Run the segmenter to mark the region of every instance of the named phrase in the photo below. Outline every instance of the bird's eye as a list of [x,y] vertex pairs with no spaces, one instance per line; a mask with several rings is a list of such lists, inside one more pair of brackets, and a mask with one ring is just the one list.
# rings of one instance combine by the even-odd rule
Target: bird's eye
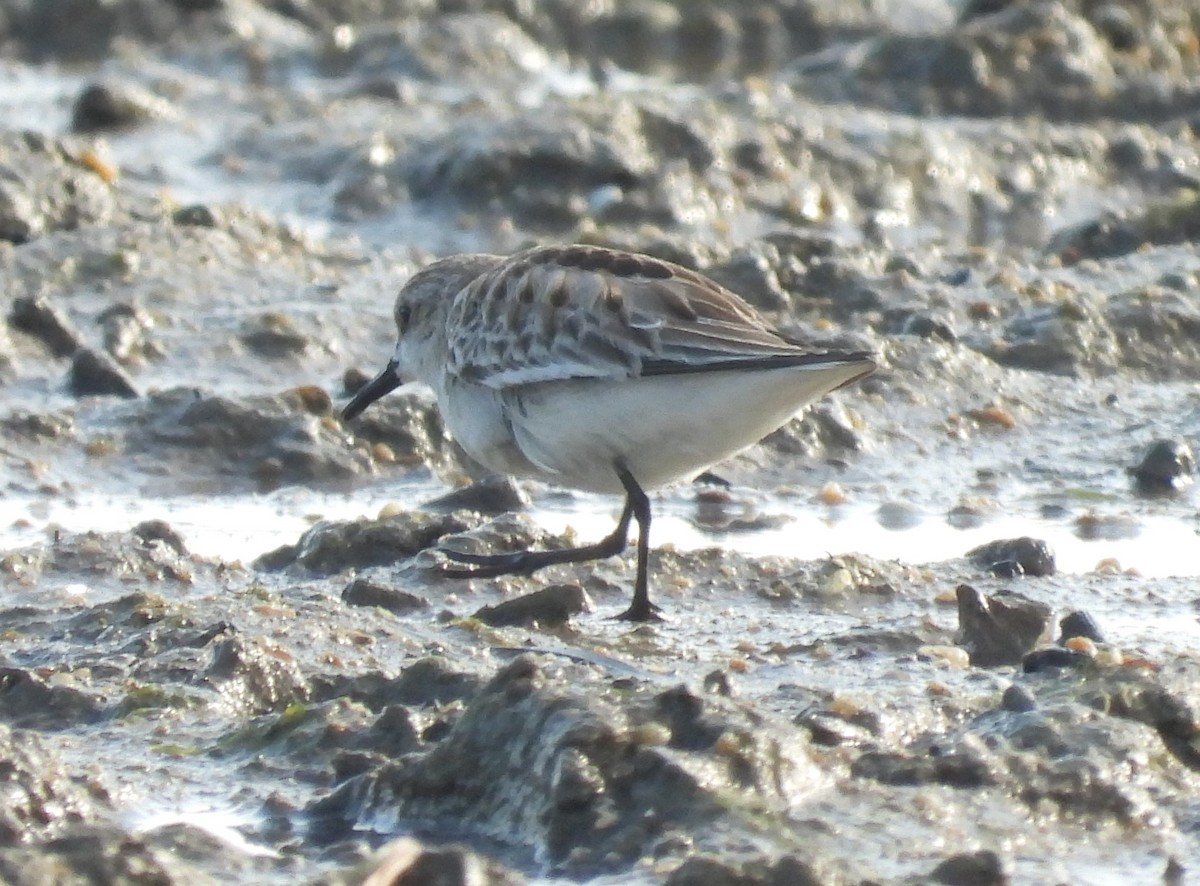
[[412,309],[410,305],[400,305],[396,311],[396,320],[398,331],[402,333],[406,330],[411,319]]

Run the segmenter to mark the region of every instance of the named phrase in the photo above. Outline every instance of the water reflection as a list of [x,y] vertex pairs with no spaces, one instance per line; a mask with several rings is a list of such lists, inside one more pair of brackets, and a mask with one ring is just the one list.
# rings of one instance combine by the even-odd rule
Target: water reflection
[[[953,510],[939,516],[902,502],[863,503],[828,506],[767,497],[750,509],[724,502],[698,502],[687,490],[665,494],[657,505],[652,543],[688,549],[726,547],[753,556],[783,556],[812,559],[853,552],[911,563],[935,562],[962,556],[971,548],[998,539],[1031,536],[1050,543],[1062,573],[1131,570],[1148,577],[1200,575],[1200,514],[1189,521],[1169,513],[1088,512],[1073,516],[1068,510],[1019,514]],[[131,527],[146,519],[164,519],[181,535],[190,551],[200,555],[248,563],[260,554],[294,541],[318,519],[342,520],[378,515],[384,508],[410,507],[446,491],[432,480],[426,485],[333,495],[292,488],[269,494],[206,499],[180,498],[157,500],[77,497],[70,501],[10,498],[0,502],[0,548],[9,549],[49,540],[54,529],[81,531]],[[598,495],[536,494],[532,518],[551,532],[573,527],[581,538],[600,537],[610,531],[618,510],[616,502]]]

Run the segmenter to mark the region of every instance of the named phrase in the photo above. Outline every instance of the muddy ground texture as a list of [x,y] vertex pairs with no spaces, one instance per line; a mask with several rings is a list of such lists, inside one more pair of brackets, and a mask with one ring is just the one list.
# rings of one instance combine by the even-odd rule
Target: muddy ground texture
[[[848,553],[813,561],[737,554],[738,534],[760,525],[763,490],[830,517],[856,503],[900,524],[913,511],[976,524],[1016,513],[1120,537],[1150,517],[1197,528],[1193,451],[1200,429],[1200,15],[1189,1],[901,3],[884,19],[856,0],[609,4],[412,0],[16,0],[0,10],[0,77],[15,84],[0,113],[1,478],[26,535],[0,554],[0,879],[12,883],[514,883],[566,880],[699,886],[1177,882],[1200,867],[1200,589],[1196,577],[1146,578],[1098,554],[1094,572],[1063,575],[1035,537],[916,565]],[[436,572],[443,543],[485,550],[565,544],[524,512],[559,492],[484,478],[456,452],[426,397],[398,393],[347,428],[335,409],[390,351],[390,299],[407,275],[438,252],[573,240],[635,247],[706,271],[812,342],[876,348],[882,368],[715,472],[722,481],[665,491],[659,499],[712,535],[711,549],[654,552],[652,590],[670,620],[637,627],[613,621],[633,583],[629,557],[500,580],[451,581]],[[351,522],[316,519],[303,537],[250,561],[193,554],[172,508],[196,497],[225,503],[232,523],[249,498],[283,489],[361,493],[392,485],[396,504]],[[143,502],[147,519],[74,533],[38,522],[39,507],[99,497]],[[405,484],[437,478],[450,496],[420,508]]]

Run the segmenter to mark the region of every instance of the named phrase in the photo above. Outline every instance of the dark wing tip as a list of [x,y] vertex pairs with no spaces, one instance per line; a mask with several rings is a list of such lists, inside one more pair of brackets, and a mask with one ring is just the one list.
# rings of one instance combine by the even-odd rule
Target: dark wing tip
[[711,359],[701,363],[689,363],[678,360],[664,360],[648,359],[643,361],[642,376],[688,374],[734,370],[756,371],[807,366],[861,365],[861,371],[845,384],[849,384],[874,372],[877,367],[877,355],[868,351],[813,351],[807,352],[741,356]]

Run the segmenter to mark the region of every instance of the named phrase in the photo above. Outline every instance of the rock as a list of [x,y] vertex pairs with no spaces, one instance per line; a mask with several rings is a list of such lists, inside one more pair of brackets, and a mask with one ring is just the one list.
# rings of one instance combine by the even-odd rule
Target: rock
[[1137,491],[1140,495],[1152,497],[1176,495],[1193,485],[1196,468],[1196,462],[1191,447],[1183,440],[1159,440],[1152,445],[1140,464],[1131,469]]
[[1003,861],[998,854],[990,850],[982,850],[974,852],[958,854],[950,857],[938,864],[930,874],[932,880],[949,886],[1007,886],[1011,881]]
[[1091,700],[1094,705],[1106,707],[1114,716],[1131,720],[1149,726],[1155,731],[1165,747],[1185,766],[1194,771],[1200,769],[1200,749],[1196,745],[1195,736],[1200,733],[1200,701],[1195,694],[1195,684],[1190,674],[1183,670],[1175,678],[1161,679],[1154,675],[1139,674],[1122,668],[1104,673],[1110,679],[1103,692]]
[[1022,537],[1017,539],[996,540],[969,550],[966,555],[973,563],[1000,577],[1035,576],[1040,577],[1056,574],[1056,566],[1053,551],[1045,541],[1028,537]]
[[829,711],[815,710],[798,714],[794,722],[808,731],[811,741],[817,745],[831,747],[845,746],[849,747],[870,746],[874,737],[871,730],[862,724],[851,722]]
[[735,495],[728,487],[706,484],[697,488],[694,498],[696,504],[695,513],[688,518],[690,522],[703,531],[715,534],[751,533],[783,527],[791,520],[787,515],[758,513],[757,495]]
[[217,228],[224,222],[222,215],[218,209],[205,204],[191,204],[179,208],[172,215],[172,221],[177,225],[187,227]]
[[251,319],[239,335],[240,341],[254,354],[264,359],[277,360],[290,357],[299,357],[310,347],[310,341],[308,337],[294,328],[291,320],[287,315],[275,312],[270,312]]
[[16,182],[0,180],[0,240],[16,244],[28,242],[40,233],[42,225],[42,219],[39,214],[33,197]]
[[1099,627],[1090,614],[1080,609],[1069,613],[1059,621],[1060,635],[1056,642],[1060,645],[1064,645],[1067,640],[1076,637],[1083,637],[1101,643],[1105,642]]
[[97,319],[103,330],[103,349],[124,366],[135,365],[149,358],[161,356],[161,350],[147,339],[147,332],[154,323],[147,314],[133,305],[125,304],[115,304],[103,311]]
[[955,641],[968,650],[972,666],[989,667],[1020,662],[1025,654],[1032,650],[1044,635],[1050,623],[1051,611],[1050,607],[1019,594],[1005,591],[986,597],[969,585],[960,585],[956,590],[959,620],[959,630]]
[[669,745],[683,749],[700,750],[711,748],[721,736],[724,726],[720,721],[709,714],[703,697],[695,694],[687,686],[679,685],[659,694],[654,698],[656,719],[668,728],[670,734]]
[[[136,531],[111,533],[89,532],[75,534],[61,529],[55,533],[52,543],[35,545],[9,554],[10,558],[20,559],[20,576],[27,582],[49,577],[77,574],[85,576],[88,583],[122,580],[135,580],[144,585],[170,580],[184,586],[192,582],[194,571],[202,565],[193,558],[179,555],[169,544],[147,544],[145,538],[137,534],[144,529],[140,525]],[[101,619],[106,623],[111,622],[113,608],[160,609],[161,598],[152,592],[121,593],[100,608],[110,613]]]
[[705,675],[703,682],[703,687],[704,691],[730,698],[734,697],[734,689],[728,672],[724,670],[718,669],[712,671]]
[[404,668],[395,682],[394,693],[397,701],[417,706],[446,705],[454,701],[461,701],[473,698],[485,683],[481,678],[453,670],[445,657],[425,657]]
[[792,855],[781,856],[774,864],[758,857],[743,861],[731,861],[704,855],[697,855],[687,859],[671,873],[663,886],[825,886],[833,881],[822,875],[813,865]]
[[905,308],[898,308],[887,311],[885,315],[889,332],[894,334],[909,335],[952,343],[959,339],[953,322],[948,316],[919,309]]
[[36,338],[43,343],[53,356],[60,358],[71,356],[83,346],[82,338],[64,313],[41,297],[20,297],[13,300],[8,320],[12,327]]
[[[759,309],[773,311],[784,311],[790,307],[790,299],[783,289],[771,263],[770,257],[761,251],[737,250],[728,260],[705,269],[705,273],[712,279],[734,292]],[[776,251],[768,246],[770,253]],[[777,253],[773,256],[778,261]]]
[[537,230],[560,231],[576,223],[588,213],[588,197],[600,188],[616,187],[623,197],[605,211],[607,217],[654,219],[668,217],[674,212],[643,178],[654,165],[635,115],[610,107],[609,125],[601,135],[578,120],[551,114],[500,121],[469,117],[438,138],[438,144],[422,146],[411,159],[406,183],[413,196],[422,201],[454,199],[472,208],[485,208],[503,195],[506,207],[520,222]]
[[93,133],[101,131],[127,129],[158,119],[165,119],[176,115],[165,100],[134,84],[108,83],[101,82],[87,85],[77,98],[73,107],[71,126],[75,132]]
[[750,886],[751,881],[743,875],[740,866],[707,856],[697,856],[686,859],[679,867],[675,869],[667,879],[664,886]]
[[435,512],[447,512],[457,510],[467,510],[489,515],[493,515],[528,510],[530,503],[529,495],[513,480],[506,476],[492,475],[461,489],[457,489],[422,504],[420,509]]
[[[812,455],[816,453],[843,450],[849,452],[863,451],[867,444],[867,433],[859,416],[840,401],[825,399],[815,404],[800,418],[786,424],[766,437],[761,444],[781,453]],[[920,522],[921,516],[917,510],[907,503],[883,504],[880,508],[880,523],[891,528],[906,528],[903,523],[894,525],[888,521],[887,509],[906,510],[915,516],[910,526]]]
[[326,418],[330,400],[321,389],[309,386],[272,395],[218,396],[183,387],[149,393],[126,430],[124,449],[133,455],[151,454],[164,465],[220,486],[222,482],[266,491],[292,484],[329,485],[342,484],[371,470],[370,455],[349,443],[337,424]]
[[350,606],[373,606],[381,608],[398,615],[403,615],[429,607],[428,601],[421,597],[366,578],[358,578],[351,582],[342,592],[341,599]]
[[136,525],[130,530],[130,534],[146,545],[160,543],[164,545],[180,557],[186,557],[188,553],[185,543],[182,538],[165,520],[146,520]]
[[876,513],[876,521],[887,530],[899,531],[916,528],[925,518],[924,513],[909,502],[891,502],[885,501],[878,506]]
[[254,566],[269,571],[277,571],[296,564],[313,573],[329,575],[351,567],[362,568],[395,564],[435,545],[446,535],[464,531],[473,525],[461,514],[433,515],[416,512],[405,512],[384,518],[343,522],[321,521],[305,532],[295,545],[286,545],[257,559]]
[[[52,232],[111,224],[116,219],[127,219],[134,212],[147,219],[159,217],[158,205],[148,194],[114,185],[111,176],[94,152],[80,151],[78,145],[50,139],[35,133],[0,132],[0,240],[21,244],[34,241]],[[36,293],[44,290],[62,292],[61,284],[45,287],[31,279],[24,291]],[[72,263],[54,260],[55,274],[71,269]]]
[[[458,445],[450,440],[435,404],[420,397],[397,392],[377,403],[368,411],[354,420],[346,429],[356,441],[362,441],[373,447],[380,443],[386,445],[394,455],[394,461],[404,464],[424,464],[442,473],[472,475],[474,465],[459,455]],[[368,378],[352,370],[343,378],[347,394],[354,394]]]
[[197,828],[189,828],[188,841],[180,834],[171,849],[154,847],[155,835],[132,836],[115,825],[97,824],[73,829],[44,842],[0,849],[0,881],[13,886],[42,886],[46,884],[109,884],[113,886],[135,886],[140,883],[161,886],[211,886],[218,881],[191,865],[206,861],[226,877],[250,873],[243,868],[253,866],[252,860]]
[[421,745],[413,719],[407,708],[399,704],[391,704],[384,708],[369,729],[362,745],[374,752],[384,754],[391,757],[398,757],[419,749]]
[[258,714],[281,711],[294,703],[307,701],[310,695],[309,688],[295,660],[288,656],[278,655],[260,643],[254,643],[237,635],[217,637],[210,647],[212,657],[201,679],[219,691],[225,702],[237,709]]
[[524,878],[494,861],[463,847],[452,846],[426,848],[411,837],[402,837],[380,848],[360,871],[365,877],[355,877],[354,882],[364,886],[517,886],[526,882]]
[[312,682],[312,698],[319,702],[341,698],[352,699],[365,705],[372,710],[381,711],[392,705],[441,708],[471,699],[485,682],[479,677],[453,669],[443,656],[429,656],[417,660],[402,670],[398,676],[374,672],[357,675],[314,675]]
[[1162,877],[1164,886],[1185,886],[1186,882],[1187,867],[1181,863],[1172,855],[1167,861]]
[[29,56],[40,60],[53,59],[68,63],[89,61],[96,62],[110,56],[115,43],[121,40],[157,40],[179,31],[186,4],[147,2],[143,0],[54,0],[54,2],[17,4],[12,25],[14,35]]
[[1023,673],[1038,673],[1057,669],[1081,667],[1089,663],[1091,659],[1087,654],[1056,646],[1049,646],[1039,648],[1026,654],[1021,661]]
[[571,584],[551,586],[500,604],[485,606],[475,612],[473,617],[490,626],[556,627],[567,623],[572,615],[592,611],[593,607],[590,599],[581,586]]
[[93,396],[114,396],[135,400],[139,395],[128,375],[108,354],[85,347],[76,353],[71,365],[68,381],[68,387],[72,394],[78,397]]
[[1036,699],[1028,689],[1018,684],[1010,684],[1003,692],[1000,705],[1003,710],[1015,713],[1025,713],[1035,710],[1037,706]]
[[501,668],[474,698],[450,731],[425,753],[410,754],[346,781],[327,797],[308,807],[322,840],[338,839],[361,822],[385,813],[394,821],[435,821],[449,815],[472,833],[502,835],[506,844],[541,853],[565,875],[576,877],[629,865],[649,851],[662,834],[717,816],[743,800],[761,811],[764,803],[782,806],[812,769],[763,732],[760,720],[745,715],[734,703],[710,696],[703,701],[704,715],[721,724],[722,747],[690,751],[661,745],[660,729],[631,729],[606,692],[583,671],[574,671],[586,685],[571,688],[546,678],[530,656],[521,656]]
[[851,764],[851,774],[857,778],[865,778],[885,784],[910,786],[937,784],[960,788],[976,788],[1003,783],[1004,777],[996,759],[979,738],[969,735],[950,740],[945,736],[928,736],[904,751],[865,751]]
[[24,728],[48,730],[76,727],[80,724],[97,722],[109,715],[104,700],[71,686],[51,684],[26,670],[12,667],[0,668],[0,721]]

